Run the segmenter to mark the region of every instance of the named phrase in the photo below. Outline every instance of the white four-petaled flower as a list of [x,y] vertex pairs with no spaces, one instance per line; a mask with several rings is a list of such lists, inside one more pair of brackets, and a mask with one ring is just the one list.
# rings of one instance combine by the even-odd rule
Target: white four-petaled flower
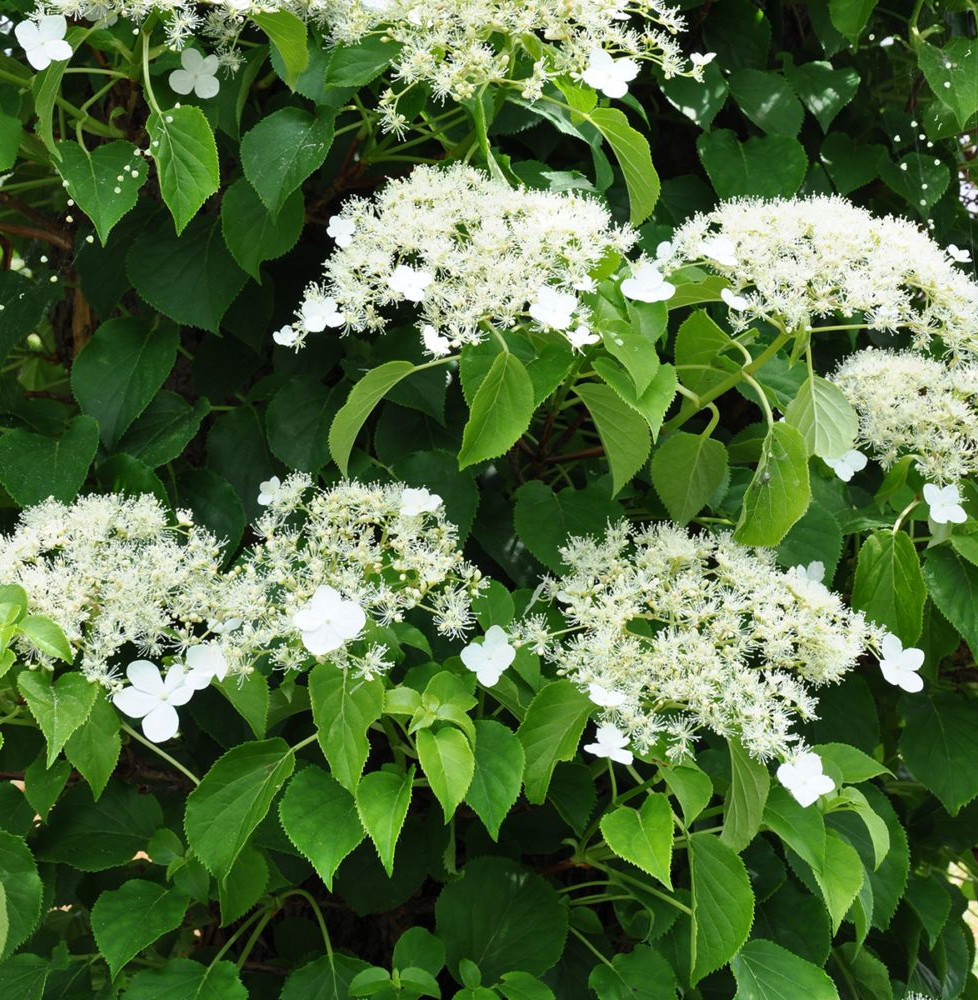
[[600,341],[600,336],[591,332],[585,325],[580,325],[573,330],[566,331],[565,335],[574,350],[582,351],[585,346],[592,345]]
[[923,687],[923,680],[917,672],[923,664],[925,655],[921,649],[915,647],[903,648],[901,640],[893,634],[886,633],[883,637],[881,644],[880,668],[884,678],[890,684],[896,686],[909,693],[919,692]]
[[828,458],[824,459],[827,465],[832,468],[838,478],[845,482],[850,482],[856,472],[863,470],[867,466],[868,460],[863,453],[855,449],[850,449],[841,456],[834,458]]
[[356,230],[356,226],[353,220],[341,216],[335,215],[329,219],[327,227],[327,234],[332,237],[338,248],[346,248],[352,243]]
[[290,325],[287,325],[272,333],[272,338],[275,343],[281,346],[291,347],[294,346],[299,336],[299,331]]
[[406,299],[415,303],[420,303],[423,299],[427,289],[434,279],[434,275],[427,271],[402,264],[398,264],[386,283],[391,290],[400,294]]
[[219,66],[219,60],[217,55],[212,54],[205,57],[199,50],[185,47],[181,53],[181,69],[174,70],[169,77],[169,86],[176,94],[187,95],[193,93],[200,99],[214,98],[220,90],[220,84],[216,76],[216,72]]
[[70,59],[72,55],[72,48],[65,38],[68,23],[63,15],[47,15],[35,20],[21,21],[14,29],[14,33],[20,45],[24,48],[27,60],[33,68],[40,71],[46,69],[52,62]]
[[268,506],[277,499],[281,492],[282,484],[278,476],[272,476],[269,480],[259,483],[259,493],[257,499],[258,504],[264,506]]
[[832,778],[824,773],[821,757],[812,752],[798,754],[793,761],[782,763],[777,770],[778,780],[803,807],[811,805],[822,795],[832,792],[836,786]]
[[615,689],[609,689],[596,682],[591,682],[588,688],[590,700],[596,705],[601,707],[612,708],[620,707],[625,702],[625,697],[624,693]]
[[714,236],[700,242],[698,250],[703,256],[711,259],[716,263],[726,266],[735,266],[738,262],[735,252],[736,248],[734,242],[726,236]]
[[201,690],[209,686],[213,677],[224,681],[228,671],[228,664],[219,645],[213,642],[206,642],[191,647],[187,650],[184,659],[186,673],[184,684],[194,690]]
[[437,357],[443,357],[450,353],[451,345],[449,340],[444,336],[439,334],[434,326],[430,324],[425,324],[422,329],[422,339],[425,350]]
[[738,311],[743,311],[747,309],[749,304],[748,300],[744,297],[736,294],[729,288],[723,288],[720,293],[722,301],[731,309]]
[[301,305],[300,314],[304,328],[310,332],[322,332],[326,327],[335,328],[342,326],[346,322],[345,317],[339,310],[335,299],[328,297],[306,299]]
[[716,57],[716,52],[709,52],[704,54],[692,52],[689,57],[694,70],[702,68],[711,63]]
[[942,488],[932,484],[926,484],[923,488],[923,496],[930,508],[929,513],[930,519],[937,524],[964,523],[967,519],[967,514],[962,505],[959,489],[956,485],[949,485]]
[[125,714],[142,720],[142,730],[147,739],[155,743],[161,743],[171,738],[178,732],[179,720],[176,707],[186,704],[193,695],[194,689],[186,684],[186,675],[181,665],[174,665],[169,668],[164,679],[156,665],[146,660],[138,660],[129,664],[126,673],[131,685],[113,694],[113,703]]
[[401,499],[400,512],[403,516],[412,517],[437,510],[443,502],[439,495],[431,493],[427,488],[408,488],[404,489]]
[[627,748],[629,739],[616,725],[609,723],[605,723],[598,726],[596,732],[596,741],[584,746],[584,750],[598,757],[608,758],[622,764],[629,765],[633,763],[634,757],[632,752]]
[[550,286],[542,285],[537,289],[535,299],[529,304],[528,311],[531,317],[543,327],[560,330],[564,330],[571,325],[573,314],[578,306],[577,297],[572,293],[563,291]]
[[675,294],[675,286],[667,281],[653,262],[649,261],[643,261],[634,268],[632,275],[621,282],[621,292],[628,298],[648,303],[668,300]]
[[582,74],[582,81],[611,98],[622,98],[628,91],[628,83],[636,77],[639,71],[638,62],[629,58],[616,59],[603,49],[593,49],[589,55],[589,64]]
[[807,566],[800,564],[791,567],[789,572],[799,580],[820,583],[824,583],[825,571],[825,567],[823,562],[819,561],[812,561]]
[[347,642],[357,637],[366,623],[366,613],[356,602],[346,599],[331,586],[323,585],[318,588],[310,600],[292,616],[292,622],[300,631],[303,644],[308,651],[315,655],[322,655],[339,649]]
[[498,682],[502,674],[512,663],[517,651],[510,645],[508,635],[502,627],[493,624],[486,632],[483,641],[470,643],[460,652],[460,657],[466,668],[475,673],[480,684],[486,687],[492,687]]
[[970,263],[972,259],[971,254],[967,249],[960,248],[951,243],[947,248],[948,255],[957,263]]

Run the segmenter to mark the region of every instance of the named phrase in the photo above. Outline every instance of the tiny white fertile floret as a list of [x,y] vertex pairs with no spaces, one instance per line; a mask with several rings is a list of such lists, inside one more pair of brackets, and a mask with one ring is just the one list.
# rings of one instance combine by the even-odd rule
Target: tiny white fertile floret
[[609,723],[605,723],[597,726],[595,742],[585,745],[582,749],[598,757],[607,758],[625,765],[632,765],[634,758],[633,753],[627,748],[629,739],[616,725]]
[[486,631],[483,641],[470,643],[460,652],[460,657],[466,668],[475,673],[480,684],[486,687],[492,687],[498,682],[502,674],[512,663],[517,651],[510,645],[508,634],[499,625],[493,625]]
[[822,759],[812,751],[798,754],[793,761],[782,763],[777,770],[778,780],[803,807],[811,806],[821,795],[828,794],[834,790],[835,784],[832,778],[823,773]]

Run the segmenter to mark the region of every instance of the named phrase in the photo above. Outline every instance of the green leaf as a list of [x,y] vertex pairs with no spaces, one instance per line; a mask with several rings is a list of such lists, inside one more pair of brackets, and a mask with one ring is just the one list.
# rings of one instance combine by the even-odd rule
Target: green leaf
[[905,898],[907,903],[919,919],[928,937],[932,949],[937,940],[951,913],[951,898],[949,892],[941,878],[935,873],[925,876],[914,874],[907,883]]
[[233,748],[218,759],[187,799],[184,824],[188,842],[195,854],[210,872],[219,878],[226,876],[254,830],[267,814],[274,798],[292,772],[296,760],[287,743],[279,737],[264,741],[244,743]]
[[73,767],[78,770],[88,783],[96,801],[102,793],[118,761],[121,750],[120,721],[117,712],[105,697],[96,697],[91,713],[86,722],[69,737],[64,748],[65,755]]
[[288,198],[325,160],[333,140],[335,112],[325,108],[314,114],[296,107],[285,107],[263,118],[242,138],[240,150],[245,177],[273,216],[277,216]]
[[65,182],[68,193],[94,225],[103,246],[116,223],[136,205],[139,190],[148,176],[148,169],[141,159],[136,156],[136,147],[129,142],[116,140],[89,151],[75,142],[63,141],[56,143],[60,158],[57,162],[57,170]]
[[387,770],[372,772],[361,779],[355,790],[356,807],[360,820],[376,849],[388,877],[393,876],[395,849],[411,801],[414,776],[413,765],[407,772],[399,773]]
[[822,458],[837,458],[852,448],[858,428],[858,417],[842,391],[832,383],[819,376],[811,376],[802,386],[785,411],[785,421],[799,431],[804,438],[809,452]]
[[791,196],[797,192],[804,180],[808,164],[804,148],[797,140],[789,136],[773,135],[751,138],[742,144],[731,130],[717,130],[700,136],[697,142],[699,156],[717,194],[724,199],[746,196],[774,198]]
[[5,933],[0,932],[0,960],[5,959],[28,938],[37,926],[41,911],[42,895],[42,885],[34,858],[22,839],[0,829],[0,924],[6,923]]
[[727,472],[728,462],[726,449],[722,443],[710,437],[678,431],[663,441],[654,453],[650,468],[653,485],[671,517],[681,525],[685,525],[700,512],[723,482]]
[[551,884],[504,857],[481,857],[468,862],[460,879],[446,884],[435,903],[436,934],[445,944],[448,966],[456,976],[460,960],[467,959],[477,964],[484,981],[494,982],[506,972],[515,969],[534,975],[541,975],[557,962],[563,950],[568,930],[568,911]]
[[525,754],[526,762],[524,784],[527,800],[537,806],[544,801],[554,769],[558,761],[571,760],[575,754],[587,720],[593,707],[589,699],[569,680],[554,680],[542,687],[529,706],[517,733]]
[[62,297],[63,289],[58,283],[36,281],[26,277],[20,272],[0,270],[0,311],[3,315],[3,322],[0,326],[0,362],[4,361],[12,349],[39,326],[54,299]]
[[770,776],[766,766],[749,755],[737,739],[728,738],[732,778],[725,802],[723,830],[720,837],[721,841],[739,853],[746,848],[760,828],[770,788]]
[[383,685],[377,680],[367,681],[357,678],[329,663],[315,665],[309,676],[309,690],[314,722],[317,726],[319,742],[336,780],[350,792],[354,792],[360,779],[369,751],[369,743],[366,737],[367,728],[383,715],[384,701]]
[[23,135],[23,127],[20,120],[10,115],[0,113],[0,171],[9,171],[16,161],[21,139]]
[[28,615],[19,622],[19,629],[30,641],[35,648],[48,657],[59,659],[70,664],[74,658],[72,650],[60,627],[48,617],[40,615]]
[[[280,1000],[349,1000],[348,988],[355,976],[367,966],[365,962],[343,954],[336,953],[320,958],[297,969],[288,977],[282,990]],[[184,1000],[175,996],[172,1000]]]
[[204,418],[211,411],[208,399],[198,398],[192,406],[175,393],[162,389],[149,403],[141,414],[129,428],[118,443],[118,450],[139,460],[149,467],[154,469],[178,458],[197,433]]
[[262,739],[266,733],[270,698],[268,682],[264,676],[256,671],[244,677],[240,675],[228,677],[218,683],[217,687],[242,718],[246,721],[257,739]]
[[[890,849],[890,837],[886,822],[875,812],[863,793],[854,788],[842,788],[838,794],[840,799],[846,802],[856,815],[862,820],[870,839],[873,855],[870,867],[872,872],[880,868]],[[842,814],[833,814],[833,820],[843,820]]]
[[786,58],[785,73],[791,86],[808,109],[818,121],[823,131],[827,132],[832,122],[838,114],[854,97],[859,87],[860,77],[856,70],[851,68],[834,68],[830,62],[814,61],[798,66]]
[[915,47],[918,63],[933,93],[954,115],[962,130],[978,109],[978,50],[973,39],[962,37],[951,38],[941,50],[921,39]]
[[588,977],[588,984],[601,1000],[676,1000],[676,978],[673,970],[666,959],[647,945],[638,944],[630,952],[614,954],[611,965],[596,964]]
[[127,256],[126,272],[135,290],[152,307],[178,323],[218,333],[222,319],[246,283],[247,277],[230,254],[222,236],[219,218],[205,215],[196,219],[179,235],[173,232],[163,218],[161,226],[145,228],[136,238]]
[[255,906],[264,894],[270,878],[269,867],[263,852],[247,844],[236,859],[228,875],[218,880],[218,896],[221,918],[221,926],[225,926],[237,920]]
[[729,88],[722,71],[715,61],[705,67],[702,82],[683,76],[674,76],[669,79],[662,79],[659,84],[668,101],[678,110],[702,129],[708,129],[726,101]]
[[169,958],[161,968],[144,970],[136,974],[124,995],[125,1000],[247,1000],[249,993],[240,981],[236,966],[228,961],[219,961],[211,965],[204,965],[186,958]]
[[0,437],[0,482],[18,505],[23,507],[33,506],[50,497],[69,503],[76,497],[85,480],[98,446],[99,424],[89,416],[77,416],[71,420],[61,438],[51,438],[17,428]]
[[687,826],[692,823],[708,804],[713,795],[713,785],[709,776],[697,766],[691,763],[670,766],[660,765],[659,773],[670,791],[678,800]]
[[878,176],[881,164],[886,158],[886,149],[882,146],[855,142],[848,134],[840,132],[832,132],[825,139],[820,150],[820,159],[840,194],[846,195],[870,182]]
[[637,394],[633,382],[621,368],[606,358],[598,357],[593,361],[593,367],[607,384],[611,386],[623,401],[645,418],[652,433],[653,441],[657,439],[666,412],[675,397],[678,380],[674,366],[667,363],[657,367],[656,373],[647,387],[641,394]]
[[400,46],[381,34],[367,36],[355,44],[334,46],[331,51],[326,73],[326,87],[353,87],[358,88],[371,82],[380,75],[400,50]]
[[737,1000],[794,1000],[802,996],[809,1000],[838,1000],[839,995],[830,977],[821,969],[770,940],[753,939],[744,946],[731,962],[731,968],[738,985]]
[[306,42],[306,24],[294,14],[285,10],[251,12],[250,19],[264,31],[277,51],[286,70],[285,81],[290,89],[294,89],[297,79],[309,64],[309,54]]
[[395,460],[393,467],[397,479],[410,486],[428,488],[443,499],[446,518],[458,528],[460,542],[464,542],[471,530],[480,499],[479,491],[472,474],[459,474],[455,454],[446,450],[433,449],[429,451],[407,451]]
[[445,727],[435,731],[426,728],[417,734],[417,747],[420,765],[436,798],[442,806],[446,825],[452,817],[456,809],[465,797],[473,778],[475,765],[474,755],[468,741],[461,731],[453,727]]
[[940,691],[932,695],[904,696],[900,704],[906,723],[900,739],[900,751],[913,777],[937,797],[951,815],[956,815],[962,807],[978,796],[978,770],[973,765],[978,749],[978,703],[950,691]]
[[687,843],[692,879],[692,899],[694,931],[694,945],[691,980],[694,984],[708,974],[729,962],[747,938],[753,918],[754,898],[747,872],[739,856],[712,834],[696,833],[689,836]]
[[[60,95],[61,84],[68,65],[68,60],[52,62],[44,71],[38,72],[33,82],[34,110],[37,120],[35,133],[52,155],[55,160],[58,156],[57,147],[53,138],[54,110],[57,99]],[[71,28],[65,38],[75,51],[87,32],[80,28]]]
[[815,746],[814,750],[822,759],[840,772],[843,782],[849,784],[857,784],[879,775],[892,773],[885,766],[855,747],[841,743],[828,743]]
[[292,778],[279,804],[279,818],[285,832],[297,849],[310,860],[328,890],[332,892],[332,878],[343,859],[359,845],[365,836],[352,795],[325,771],[317,767],[306,767]]
[[304,223],[304,204],[301,192],[295,191],[287,198],[276,216],[271,214],[246,179],[240,178],[223,193],[221,204],[221,222],[223,235],[228,248],[240,268],[260,282],[260,264],[265,261],[279,258],[292,249],[297,242]]
[[829,11],[832,24],[837,30],[855,44],[877,4],[878,0],[829,0]]
[[164,322],[155,328],[134,318],[127,317],[110,320],[100,325],[73,364],[71,372],[72,390],[83,411],[98,420],[101,439],[108,449],[112,449],[132,423],[146,408],[162,385],[175,363],[180,335],[174,325]]
[[91,712],[96,696],[97,686],[78,673],[65,673],[53,682],[39,672],[25,671],[18,676],[18,687],[30,710],[44,734],[47,745],[47,767],[52,765],[71,734],[83,724]]
[[462,444],[458,457],[459,469],[502,455],[512,447],[528,427],[534,410],[534,397],[532,381],[521,361],[512,352],[504,351],[497,355],[489,371],[481,383],[472,401],[470,415],[463,432]]
[[574,391],[584,403],[594,421],[612,473],[613,491],[615,495],[626,485],[647,459],[651,446],[651,437],[648,422],[619,397],[613,389],[605,385],[592,383],[585,383],[575,386]]
[[823,817],[816,809],[802,807],[784,787],[776,786],[770,790],[762,820],[764,826],[771,830],[789,847],[793,850],[815,871],[825,866],[826,846],[826,835]]
[[126,864],[140,851],[144,851],[149,840],[163,822],[163,812],[153,795],[141,793],[136,787],[110,781],[98,801],[93,801],[91,790],[80,784],[69,789],[52,811],[47,827],[43,828],[36,843],[36,853],[39,860],[63,863],[82,871],[95,872]]
[[923,218],[927,218],[931,210],[950,185],[950,171],[946,164],[930,155],[914,152],[905,154],[897,164],[885,158],[881,161],[880,174],[886,185],[899,195]]
[[379,401],[396,385],[415,370],[415,366],[406,361],[396,360],[384,364],[370,371],[354,385],[346,401],[334,418],[329,431],[329,450],[342,475],[347,475],[350,454],[359,431]]
[[843,538],[840,524],[829,510],[814,500],[803,516],[792,527],[785,536],[778,548],[778,564],[789,568],[798,565],[808,566],[812,561],[821,561],[825,567],[825,580],[828,585],[834,578],[842,551]]
[[65,760],[57,760],[48,769],[43,752],[24,772],[24,793],[33,808],[43,821],[47,819],[48,813],[63,791],[71,772],[71,765]]
[[556,493],[541,480],[530,480],[519,487],[515,493],[514,522],[517,533],[527,549],[549,569],[555,572],[561,571],[563,564],[559,551],[570,535],[600,535],[610,522],[618,521],[622,515],[622,509],[611,500],[600,486],[592,485],[580,490],[568,488]]
[[0,995],[23,1000],[42,1000],[46,982],[54,964],[49,960],[30,953],[21,953],[0,963]]
[[209,196],[216,192],[220,185],[218,154],[213,132],[203,112],[193,105],[184,105],[161,114],[151,113],[146,126],[151,142],[151,150],[157,170],[162,196],[173,218],[177,234],[181,233]]
[[649,145],[644,137],[629,125],[626,115],[616,108],[595,108],[585,116],[601,133],[612,149],[623,173],[629,197],[631,225],[638,225],[650,216],[659,197],[660,185],[658,175],[653,165]]
[[474,772],[464,799],[482,821],[493,840],[498,840],[499,828],[519,796],[525,764],[523,746],[516,734],[503,724],[490,719],[475,721],[476,739],[474,750]]
[[109,967],[114,978],[128,962],[164,934],[176,928],[181,924],[189,903],[187,896],[158,884],[140,879],[131,879],[116,890],[103,890],[91,911],[92,930],[97,944]]
[[600,821],[600,828],[607,844],[615,854],[672,888],[670,869],[673,843],[673,819],[668,797],[660,793],[649,793],[638,810],[623,805],[605,814]]
[[764,442],[758,466],[745,494],[741,513],[734,535],[735,540],[745,545],[776,545],[807,510],[811,498],[806,444],[798,430],[785,423],[775,423],[769,430]]
[[863,866],[858,854],[852,846],[840,838],[835,831],[829,830],[826,834],[825,849],[825,862],[821,869],[813,869],[814,873],[832,922],[833,935],[837,932],[842,920],[848,911],[862,886],[865,875]]
[[871,620],[884,627],[900,638],[905,646],[911,646],[921,635],[923,608],[927,594],[919,561],[914,543],[906,533],[887,530],[872,533],[860,547],[851,600],[852,608],[865,612]]
[[974,613],[978,604],[978,567],[945,544],[928,549],[923,571],[929,593],[935,605],[964,638],[973,653],[978,649],[978,616]]
[[766,133],[795,137],[800,130],[804,114],[802,106],[792,89],[779,73],[743,67],[732,74],[729,80],[730,90],[739,107],[747,117]]

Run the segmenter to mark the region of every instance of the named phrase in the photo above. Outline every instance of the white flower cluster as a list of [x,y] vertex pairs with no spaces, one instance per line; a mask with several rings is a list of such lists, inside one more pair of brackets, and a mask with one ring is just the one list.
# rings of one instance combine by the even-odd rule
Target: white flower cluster
[[948,365],[913,351],[900,352],[868,348],[846,358],[832,377],[859,415],[859,441],[870,447],[882,466],[888,470],[904,455],[914,455],[923,478],[942,484],[953,483],[978,472],[978,364]]
[[637,237],[632,229],[615,226],[605,206],[576,192],[554,193],[523,188],[515,190],[473,168],[459,164],[444,169],[420,166],[405,178],[389,182],[373,199],[351,198],[330,224],[339,247],[326,262],[324,282],[309,287],[294,324],[275,334],[277,343],[301,345],[307,333],[344,324],[354,331],[383,331],[393,306],[406,302],[416,307],[425,350],[440,356],[463,344],[478,342],[487,337],[487,325],[508,329],[532,316],[542,326],[565,331],[572,344],[587,343],[587,311],[574,292],[591,286],[589,273],[610,251],[625,253]]
[[557,602],[571,632],[566,638],[552,636],[542,615],[525,618],[517,630],[518,639],[541,651],[603,707],[604,734],[599,730],[598,746],[631,744],[642,754],[663,740],[671,758],[686,756],[700,727],[722,735],[739,737],[750,753],[760,759],[792,759],[805,749],[791,727],[796,719],[814,718],[816,703],[810,688],[839,681],[880,637],[880,632],[806,571],[781,572],[770,552],[739,547],[726,534],[693,536],[671,524],[658,524],[637,532],[624,525],[610,527],[602,539],[574,537],[560,553],[570,570],[562,577],[545,581],[545,594]]
[[[516,82],[527,99],[538,98],[547,79],[562,75],[593,76],[588,82],[610,86],[609,96],[623,96],[628,83],[638,72],[637,60],[656,62],[668,77],[687,71],[688,65],[673,37],[686,27],[681,14],[661,0],[530,0],[372,0],[310,0],[309,11],[338,42],[352,42],[381,31],[402,45],[394,61],[396,75],[407,83],[428,82],[437,97],[470,98],[484,85]],[[694,61],[688,72],[699,77],[703,64]]]
[[[29,613],[47,616],[59,625],[77,655],[78,667],[87,678],[111,688],[119,684],[112,658],[129,643],[145,655],[155,656],[184,649],[191,642],[196,625],[211,616],[220,559],[219,547],[210,533],[189,523],[189,515],[181,515],[181,526],[172,526],[162,505],[150,495],[133,498],[115,495],[83,497],[68,507],[52,499],[24,511],[14,532],[0,539],[0,582],[21,585],[29,596]],[[17,652],[29,657],[31,651],[26,645]]]
[[[729,279],[739,303],[730,313],[730,322],[740,330],[757,317],[779,317],[789,331],[815,325],[856,322],[876,331],[910,331],[917,348],[929,347],[936,338],[942,351],[955,362],[978,356],[978,285],[957,265],[959,258],[936,244],[929,236],[907,220],[894,217],[879,218],[835,195],[788,199],[739,199],[723,202],[713,212],[696,215],[675,233],[669,257],[661,262],[665,270],[696,262]],[[714,252],[719,241],[724,253]]]
[[326,490],[314,488],[308,476],[294,474],[282,482],[263,483],[261,498],[267,510],[254,526],[262,540],[222,578],[215,603],[221,608],[220,618],[209,625],[232,673],[248,673],[263,655],[279,669],[296,669],[308,662],[310,653],[368,677],[383,672],[388,665],[383,637],[375,628],[403,621],[415,608],[431,614],[439,633],[458,638],[472,626],[471,601],[485,584],[479,570],[462,559],[454,526],[446,520],[441,499],[425,490],[344,481]]

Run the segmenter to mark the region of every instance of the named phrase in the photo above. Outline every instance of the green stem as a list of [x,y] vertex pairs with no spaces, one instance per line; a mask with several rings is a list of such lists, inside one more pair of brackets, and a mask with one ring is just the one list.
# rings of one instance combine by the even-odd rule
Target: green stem
[[568,928],[574,936],[578,938],[585,947],[590,951],[604,964],[610,968],[614,968],[611,962],[581,933],[572,926]]
[[134,739],[152,751],[162,759],[166,761],[187,777],[196,785],[200,785],[200,779],[182,764],[155,744],[148,740],[126,723],[122,723],[121,728]]
[[263,911],[262,915],[245,945],[237,961],[238,970],[242,968],[257,941],[265,927],[277,912],[277,908],[270,908]]
[[142,48],[142,69],[143,85],[146,93],[147,101],[154,112],[158,115],[162,117],[163,113],[155,97],[150,78],[149,61],[150,50],[149,39],[149,35],[145,33],[141,36]]
[[219,950],[211,962],[210,967],[214,966],[222,960],[224,956],[238,939],[258,920],[267,912],[268,908],[263,909],[259,909],[245,920],[239,928],[237,928]]
[[298,896],[306,900],[312,908],[321,932],[329,961],[332,968],[333,965],[333,953],[330,936],[328,932],[322,912],[315,898],[307,891],[300,888],[292,888],[277,898],[281,901],[291,896]]

